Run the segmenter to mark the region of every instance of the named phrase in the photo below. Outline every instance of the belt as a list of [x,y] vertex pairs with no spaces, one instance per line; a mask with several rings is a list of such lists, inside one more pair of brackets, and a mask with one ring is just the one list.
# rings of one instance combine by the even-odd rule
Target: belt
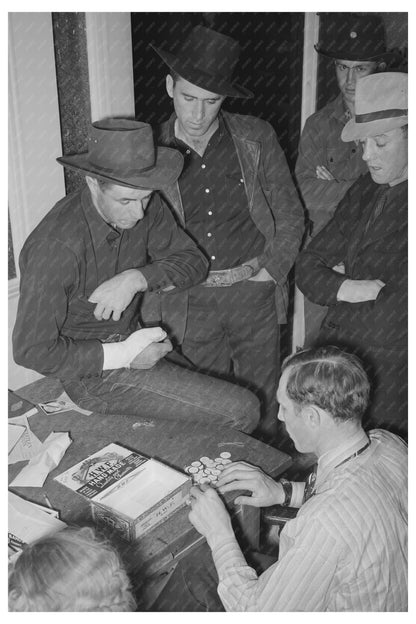
[[244,264],[230,269],[214,271],[209,272],[206,280],[201,284],[206,287],[228,287],[234,284],[248,279],[258,272],[251,264]]

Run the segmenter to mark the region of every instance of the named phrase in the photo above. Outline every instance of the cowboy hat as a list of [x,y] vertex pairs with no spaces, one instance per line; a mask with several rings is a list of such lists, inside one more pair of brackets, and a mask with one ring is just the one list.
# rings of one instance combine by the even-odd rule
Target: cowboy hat
[[253,97],[253,93],[244,87],[237,84],[233,80],[233,73],[239,59],[240,51],[240,46],[238,42],[230,37],[203,26],[196,26],[192,30],[179,49],[174,52],[161,49],[152,44],[151,46],[169,67],[187,81],[201,88],[223,96],[246,98]]
[[88,151],[80,154],[66,155],[56,159],[59,163],[69,168],[79,170],[88,175],[106,180],[118,185],[139,188],[157,190],[168,186],[177,180],[183,167],[183,157],[179,152],[171,148],[163,147],[155,148],[152,130],[150,124],[128,119],[109,118],[92,123],[88,137]]
[[375,14],[359,15],[352,13],[332,13],[322,15],[322,22],[320,28],[320,40],[314,47],[319,54],[330,58],[353,61],[388,61],[395,57],[394,53],[387,53],[384,25],[381,18]]
[[344,142],[361,139],[371,136],[376,136],[407,124],[408,120],[408,75],[400,72],[385,72],[369,75],[359,80],[356,85],[355,104],[355,117],[346,123],[342,131],[341,137]]

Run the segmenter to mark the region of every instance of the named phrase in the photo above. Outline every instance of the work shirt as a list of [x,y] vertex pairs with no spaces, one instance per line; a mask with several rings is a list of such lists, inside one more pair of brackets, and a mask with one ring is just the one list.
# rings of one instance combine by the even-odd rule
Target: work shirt
[[367,436],[362,430],[319,459],[314,495],[303,504],[294,520],[287,522],[280,536],[279,560],[260,576],[247,564],[235,538],[229,538],[221,543],[212,551],[219,578],[218,591],[226,610],[234,611],[407,611],[407,447],[400,437],[380,429],[370,431],[371,445],[355,457],[347,459],[368,444]]
[[[349,188],[358,177],[367,173],[368,169],[362,158],[362,149],[358,142],[342,142],[341,133],[349,117],[346,112],[341,95],[307,119],[300,140],[295,172],[303,200],[313,223],[312,235],[315,236],[332,217],[338,204]],[[316,177],[316,169],[318,165],[326,167],[336,180],[321,180]]]
[[174,136],[175,117],[170,120],[170,134],[175,146],[183,154],[185,163],[179,182],[187,230],[203,251],[210,262],[210,269],[215,270],[232,268],[262,254],[265,246],[265,238],[257,228],[251,218],[240,165],[234,143],[220,115],[218,128],[210,139],[202,157],[187,144]]
[[51,375],[64,379],[77,379],[102,373],[103,357],[102,343],[118,335],[123,339],[138,328],[140,293],[135,296],[118,321],[111,319],[98,321],[93,314],[96,304],[88,302],[89,295],[103,282],[128,269],[139,268],[147,281],[149,291],[159,292],[164,288],[172,285],[179,289],[187,288],[203,280],[206,274],[207,263],[192,241],[176,223],[170,211],[157,193],[153,194],[143,218],[133,228],[119,231],[104,221],[93,204],[88,186],[58,202],[29,236],[20,255],[21,280],[19,305],[13,336],[14,356],[17,363],[46,375]]

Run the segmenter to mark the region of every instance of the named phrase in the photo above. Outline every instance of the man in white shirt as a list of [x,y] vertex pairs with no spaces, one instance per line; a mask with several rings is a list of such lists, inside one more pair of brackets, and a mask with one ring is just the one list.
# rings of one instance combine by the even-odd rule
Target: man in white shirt
[[280,405],[278,417],[283,422],[298,451],[314,453],[318,459],[317,471],[307,483],[276,482],[257,467],[242,462],[230,463],[223,472],[217,486],[218,491],[248,490],[252,496],[238,495],[234,502],[259,507],[281,504],[300,507],[297,517],[287,523],[281,533],[278,560],[260,575],[248,565],[234,535],[229,515],[216,490],[205,486],[191,488],[189,520],[207,538],[219,579],[218,593],[227,611],[407,611],[407,447],[401,438],[381,429],[373,430],[367,436],[360,423],[367,406],[370,388],[367,376],[358,358],[335,347],[329,346],[298,352],[285,360],[277,396]]

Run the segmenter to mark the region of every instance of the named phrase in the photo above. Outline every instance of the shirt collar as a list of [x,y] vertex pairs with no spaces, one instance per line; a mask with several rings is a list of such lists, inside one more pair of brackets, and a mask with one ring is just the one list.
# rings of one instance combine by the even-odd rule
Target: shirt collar
[[332,103],[332,109],[331,116],[344,125],[350,117],[348,114],[343,101],[342,94],[339,94],[336,99]]
[[[186,144],[180,139],[175,136],[175,122],[177,118],[176,114],[172,112],[172,114],[168,121],[168,141],[170,145],[177,145]],[[228,131],[221,111],[220,110],[218,117],[219,124],[218,128],[216,132],[210,140],[215,136],[218,136],[218,139],[221,139],[224,135]]]
[[87,186],[82,190],[81,199],[83,209],[89,228],[94,248],[97,248],[106,241],[109,244],[116,239],[120,237],[120,233],[103,219],[94,206],[89,188]]
[[320,456],[318,460],[317,475],[317,479],[321,482],[325,479],[329,472],[335,468],[345,460],[359,450],[368,443],[368,436],[364,430],[360,429],[341,444]]

